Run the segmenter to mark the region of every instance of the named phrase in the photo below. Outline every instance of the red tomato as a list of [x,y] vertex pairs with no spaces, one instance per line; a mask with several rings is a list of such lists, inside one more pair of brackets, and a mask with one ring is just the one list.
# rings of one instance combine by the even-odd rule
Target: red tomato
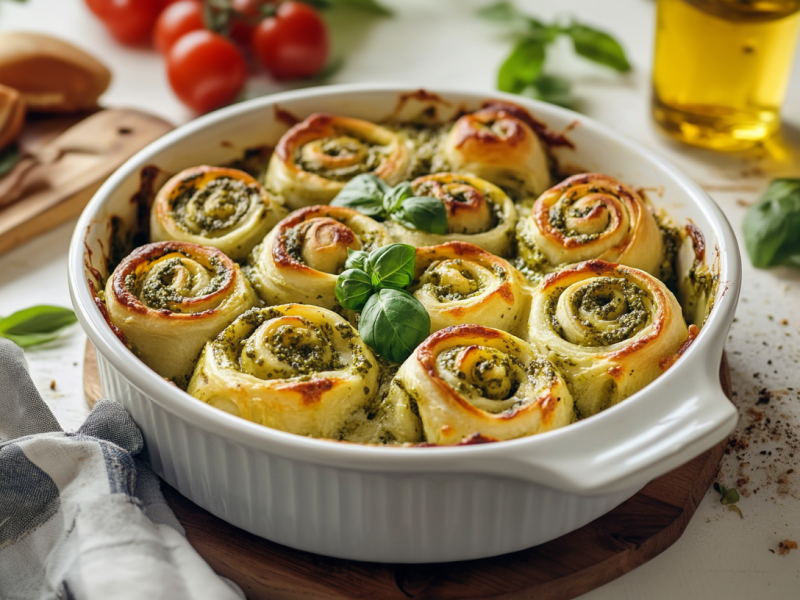
[[139,43],[149,38],[154,24],[162,6],[162,0],[87,0],[87,4],[94,14],[102,20],[114,38],[125,44],[134,44]]
[[269,70],[276,79],[287,79],[309,77],[318,72],[323,66],[326,60],[329,47],[327,29],[323,20],[315,9],[303,2],[289,1],[280,5],[275,16],[265,19],[257,26],[253,36],[253,52]]
[[275,5],[279,0],[231,0],[231,7],[234,12],[234,16],[231,21],[230,32],[230,38],[247,48],[251,47],[252,37],[255,29],[263,14],[261,7],[268,5]]
[[166,56],[168,78],[175,93],[185,104],[199,112],[206,112],[227,104],[234,100],[244,86],[247,74],[245,61],[239,50],[228,40],[216,33],[204,29],[190,32],[184,35],[172,45]]
[[153,32],[153,36],[155,47],[161,54],[165,54],[178,39],[188,32],[205,28],[202,5],[195,0],[179,0],[165,8],[157,19]]

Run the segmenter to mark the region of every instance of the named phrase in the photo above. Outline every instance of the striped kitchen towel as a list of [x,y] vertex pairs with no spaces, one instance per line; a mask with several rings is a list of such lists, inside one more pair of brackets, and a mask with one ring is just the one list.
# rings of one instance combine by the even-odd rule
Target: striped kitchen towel
[[133,420],[117,402],[99,401],[81,428],[76,433],[65,433],[39,395],[28,374],[22,350],[8,340],[0,339],[0,596],[1,600],[58,599],[94,600],[209,599],[237,600],[245,597],[236,585],[217,576],[187,542],[183,529],[162,496],[157,476],[135,456],[143,449],[142,436]]

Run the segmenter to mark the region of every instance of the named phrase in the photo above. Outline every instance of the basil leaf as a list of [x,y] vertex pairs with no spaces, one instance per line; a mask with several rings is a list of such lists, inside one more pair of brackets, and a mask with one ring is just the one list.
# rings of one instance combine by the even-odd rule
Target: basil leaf
[[47,342],[57,338],[57,331],[77,321],[73,311],[69,309],[55,306],[42,305],[32,307],[18,311],[7,317],[0,319],[0,336],[10,339],[22,347],[27,347]]
[[346,309],[357,311],[362,309],[370,296],[373,294],[373,287],[370,275],[359,269],[348,269],[339,275],[335,287],[335,295],[340,305]]
[[628,72],[631,68],[624,51],[620,44],[609,34],[585,25],[575,23],[564,30],[572,40],[574,48],[576,53],[592,61],[609,67],[620,72]]
[[480,17],[491,21],[506,22],[514,21],[524,17],[514,6],[510,1],[501,1],[496,3],[479,8],[475,13]]
[[436,234],[443,234],[447,232],[447,212],[443,203],[440,199],[432,197],[413,197],[405,200],[398,211],[393,212],[391,217],[406,227]]
[[740,499],[737,489],[731,488],[726,490],[720,501],[724,505],[732,505],[738,502]]
[[371,174],[362,174],[355,177],[347,183],[330,204],[334,206],[341,206],[354,209],[371,218],[381,219],[385,217],[385,211],[383,207],[383,197],[392,190],[381,178]]
[[773,180],[757,204],[750,207],[745,217],[743,228],[745,245],[753,265],[760,268],[783,264],[800,266],[800,179],[781,178]]
[[363,340],[382,357],[396,363],[403,362],[430,333],[430,317],[420,302],[413,296],[404,290],[382,289],[370,297],[363,310],[359,322],[359,332]]
[[557,76],[546,74],[541,74],[536,81],[522,91],[521,94],[535,99],[569,108],[574,108],[574,99],[571,94],[571,85],[569,81]]
[[344,266],[345,269],[359,269],[368,273],[367,263],[369,255],[369,253],[348,248],[348,257]]
[[15,143],[0,152],[0,178],[10,172],[20,159],[20,155],[18,147]]
[[370,273],[373,286],[376,290],[387,288],[403,289],[413,281],[416,253],[414,246],[403,244],[391,244],[375,250],[370,253],[367,266]]
[[383,203],[384,209],[387,215],[389,215],[398,209],[403,201],[413,195],[412,187],[410,182],[404,182],[391,189],[389,193],[384,196]]
[[514,93],[519,93],[534,82],[541,73],[546,57],[544,41],[536,37],[526,37],[518,42],[512,52],[500,67],[498,74],[497,86],[499,90]]

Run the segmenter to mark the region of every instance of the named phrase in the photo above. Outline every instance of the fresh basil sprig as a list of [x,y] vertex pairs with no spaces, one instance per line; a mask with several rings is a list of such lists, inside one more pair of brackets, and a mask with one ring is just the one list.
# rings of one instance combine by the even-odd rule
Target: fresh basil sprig
[[800,179],[781,178],[773,180],[758,202],[749,208],[744,220],[743,229],[745,245],[753,265],[762,268],[783,264],[800,267]]
[[345,265],[346,270],[339,275],[335,288],[335,296],[342,307],[349,310],[362,311],[359,322],[359,332],[366,343],[382,357],[395,362],[402,362],[430,333],[430,317],[420,302],[404,289],[413,282],[416,252],[415,247],[404,244],[391,244],[368,253],[361,251],[350,251]]
[[379,221],[390,218],[409,228],[443,235],[447,230],[447,213],[444,205],[439,199],[432,197],[414,196],[411,184],[406,181],[392,188],[374,174],[361,174],[349,181],[331,203],[331,205],[351,208]]
[[0,319],[0,336],[9,339],[24,348],[51,341],[59,336],[59,330],[76,322],[76,317],[72,310],[56,306],[40,305],[18,311],[9,316]]
[[412,295],[404,290],[385,288],[370,296],[363,309],[359,323],[359,332],[363,340],[383,357],[397,363],[404,361],[422,341],[430,335],[431,322],[429,315],[421,303]]
[[573,21],[567,25],[556,23],[546,24],[521,12],[510,1],[501,1],[478,10],[478,15],[485,19],[513,26],[519,33],[515,46],[498,71],[497,85],[499,90],[527,96],[555,104],[570,107],[575,103],[570,94],[570,82],[560,77],[544,73],[547,47],[563,34],[570,38],[575,52],[582,57],[620,72],[627,72],[632,68],[621,45],[609,34],[584,24]]
[[377,249],[370,253],[367,262],[367,269],[371,276],[372,283],[376,290],[386,288],[403,289],[413,281],[416,251],[413,246],[405,244],[391,244]]

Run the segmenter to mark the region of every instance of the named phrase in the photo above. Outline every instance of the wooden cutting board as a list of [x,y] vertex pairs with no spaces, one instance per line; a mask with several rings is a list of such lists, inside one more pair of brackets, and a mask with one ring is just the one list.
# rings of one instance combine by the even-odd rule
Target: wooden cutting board
[[[250,600],[323,600],[379,600],[434,599],[454,600],[503,599],[567,600],[588,592],[630,571],[661,553],[679,538],[715,477],[727,442],[722,443],[675,470],[651,482],[637,494],[610,512],[584,527],[550,542],[522,551],[488,559],[428,565],[397,565],[360,562],[326,557],[288,548],[245,532],[221,520],[194,504],[166,483],[161,483],[164,495],[184,528],[193,547],[217,572],[240,585]],[[90,406],[102,396],[94,349],[87,341],[84,377],[85,397]],[[719,371],[722,386],[730,399],[731,385],[727,362],[724,357]]]
[[[139,150],[172,129],[172,125],[159,117],[134,109],[103,109],[88,115],[36,117],[26,122],[18,144],[22,158],[9,173],[0,179],[0,254],[9,250],[55,227],[79,214],[103,182],[124,162]],[[18,199],[5,206],[2,198],[10,189]]]

